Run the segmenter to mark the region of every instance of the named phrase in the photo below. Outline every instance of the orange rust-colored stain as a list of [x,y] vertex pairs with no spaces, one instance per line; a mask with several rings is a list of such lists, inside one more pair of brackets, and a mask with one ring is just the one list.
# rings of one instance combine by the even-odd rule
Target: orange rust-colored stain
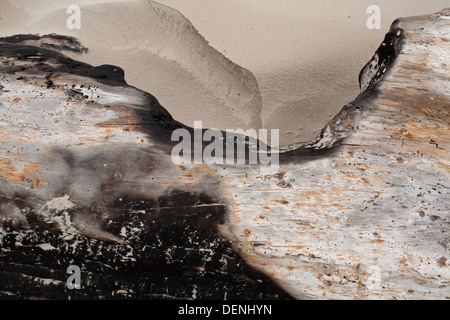
[[253,221],[258,222],[259,220],[263,220],[267,218],[266,217],[262,215],[260,215],[256,217],[253,219]]
[[312,225],[311,224],[309,221],[305,220],[293,220],[293,224],[294,223],[299,226],[303,227],[302,229],[308,228],[309,230],[316,229],[316,227]]
[[445,123],[440,123],[438,126],[434,124],[432,126],[429,121],[411,120],[407,123],[408,129],[403,128],[394,132],[396,134],[399,136],[417,140],[421,140],[425,142],[436,141],[445,141],[449,130],[450,126]]
[[397,163],[401,163],[400,164],[405,162],[406,160],[403,158],[395,154],[390,153],[386,153],[387,156],[396,160]]
[[295,203],[299,203],[302,208],[302,211],[320,215],[322,212],[326,212],[326,208],[324,208],[324,201],[323,194],[322,190],[317,190],[313,191],[302,191],[291,200],[297,202]]
[[218,170],[208,168],[207,166],[201,165],[197,165],[192,168],[188,168],[184,166],[177,166],[180,171],[180,175],[178,179],[179,182],[186,186],[193,185],[191,184],[197,183],[202,179],[206,179],[208,178],[203,175],[213,174],[211,175],[216,175],[217,171]]
[[182,173],[182,177],[185,178],[191,179],[195,177],[194,176],[192,172],[193,171],[186,171]]
[[38,177],[37,172],[36,172],[40,164],[29,165],[24,168],[22,172],[18,172],[16,168],[13,166],[9,160],[0,160],[0,175],[13,183],[17,184],[21,184],[25,183],[30,184],[32,188],[39,189],[44,185],[44,180]]
[[425,107],[421,107],[419,110],[425,114],[425,115],[430,116],[432,116],[441,113],[440,110],[435,107],[429,106],[423,106]]
[[273,202],[282,204],[283,205],[288,205],[289,203],[289,201],[285,200],[273,200]]
[[[76,145],[84,145],[91,144],[95,140],[89,137],[84,136],[80,136],[76,142],[75,141]],[[74,143],[73,141],[69,140],[64,140],[65,143]]]
[[247,229],[244,229],[243,234],[244,238],[248,238],[251,234],[251,231]]
[[277,277],[278,273],[279,272],[273,271],[268,271],[265,273],[269,276],[273,277]]
[[[296,197],[303,201],[310,200],[321,200],[322,194],[320,190],[316,191],[305,191],[307,190],[300,192]],[[302,202],[301,200],[300,202]]]
[[16,141],[22,143],[27,143],[35,145],[38,145],[39,143],[37,141],[27,140],[23,138],[17,138]]
[[[421,147],[420,151],[422,154],[426,154],[433,155],[438,159],[444,159],[449,156],[447,156],[447,150],[438,148],[434,145],[430,144],[423,144]],[[405,153],[415,154],[418,150],[415,146],[411,147],[405,146],[403,150],[404,150]]]
[[292,270],[296,269],[296,267],[292,266],[288,265],[290,266],[287,266],[287,269],[291,271]]
[[108,128],[107,127],[104,131],[103,137],[105,140],[109,139],[113,131],[112,129]]
[[406,257],[405,257],[400,260],[400,264],[405,265],[403,266],[408,266],[409,263],[408,262],[409,259]]
[[15,172],[16,170],[14,166],[12,166],[10,161],[8,160],[0,160],[0,174],[5,177],[14,177],[16,176]]
[[440,41],[445,42],[449,42],[449,39],[448,39],[444,37],[429,36],[425,38],[425,41],[428,42],[427,44],[435,45],[436,44],[440,42]]
[[362,183],[362,185],[366,186],[370,186],[371,185],[369,179],[365,178],[366,177],[361,177],[361,179],[360,179]]
[[195,170],[202,174],[207,174],[216,175],[218,174],[218,170],[210,167],[209,166],[205,164],[200,164],[202,165],[197,165],[195,168]]

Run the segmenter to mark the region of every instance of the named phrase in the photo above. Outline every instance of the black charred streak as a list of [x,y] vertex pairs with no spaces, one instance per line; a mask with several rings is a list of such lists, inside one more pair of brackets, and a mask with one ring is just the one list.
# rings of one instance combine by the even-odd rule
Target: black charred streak
[[[219,202],[204,193],[192,193],[175,190],[169,195],[153,199],[139,199],[132,196],[118,199],[106,208],[111,216],[105,217],[104,231],[118,235],[126,235],[127,245],[93,239],[77,234],[72,237],[65,237],[37,220],[28,219],[30,227],[26,230],[3,228],[6,233],[2,237],[0,269],[0,298],[26,299],[32,297],[52,299],[125,299],[169,299],[192,298],[195,290],[197,299],[223,299],[225,295],[230,299],[290,299],[287,295],[262,274],[249,267],[233,250],[230,243],[221,237],[217,227],[224,222],[225,206],[215,205]],[[65,270],[72,264],[78,265],[82,272],[82,290],[69,290],[65,285],[68,275]],[[56,249],[45,250],[40,247],[41,243],[47,243]],[[53,279],[58,281],[46,283],[38,279]],[[115,294],[119,290],[127,294]]]
[[54,34],[43,36],[27,34],[23,34],[19,35],[15,35],[6,37],[0,39],[2,42],[13,43],[21,43],[30,42],[35,44],[46,48],[59,50],[70,51],[81,54],[82,53],[87,53],[88,49],[86,47],[82,46],[80,42],[73,37],[66,36]]
[[[370,81],[369,86],[374,84],[378,82],[390,68],[393,63],[401,50],[401,43],[404,36],[404,31],[396,26],[398,23],[397,19],[392,25],[391,29],[386,35],[384,40],[375,53],[378,57],[378,63],[376,67],[378,71],[376,73]],[[370,67],[372,60],[360,71],[359,80],[361,84],[362,75],[366,68]]]
[[78,100],[82,101],[87,99],[83,92],[74,89],[70,89],[66,91],[66,93],[69,99]]
[[[119,67],[111,65],[106,65],[94,66],[74,60],[54,50],[54,46],[44,45],[50,40],[54,43],[58,43],[58,40],[62,40],[62,43],[73,43],[74,47],[81,46],[75,39],[68,37],[53,35],[41,37],[34,35],[17,35],[12,37],[0,38],[0,56],[4,57],[30,61],[28,66],[18,65],[0,66],[0,72],[12,74],[19,72],[27,71],[31,74],[49,74],[46,80],[50,80],[51,76],[63,73],[92,78],[103,84],[110,86],[127,86],[124,76],[124,70]],[[169,154],[175,143],[170,140],[173,130],[180,128],[188,128],[179,122],[173,119],[169,112],[159,104],[158,100],[152,95],[146,92],[142,92],[147,99],[148,110],[136,110],[137,116],[141,119],[141,123],[136,126],[136,130],[149,134],[158,146],[159,149]],[[73,88],[67,91],[67,95],[71,98],[81,100],[89,99]]]
[[[0,38],[0,56],[22,60],[31,60],[35,63],[30,67],[34,72],[51,73],[71,73],[79,76],[90,77],[96,79],[100,82],[111,86],[126,85],[123,69],[115,66],[107,65],[103,65],[95,67],[88,64],[76,61],[58,52],[46,48],[14,42],[4,41],[4,38]],[[4,71],[12,73],[24,70],[24,67],[11,67]]]
[[48,80],[46,83],[47,87],[47,89],[51,88],[53,85],[53,81],[52,80]]
[[[125,239],[127,244],[97,239],[85,235],[81,232],[65,238],[56,224],[47,221],[36,213],[34,205],[30,203],[14,204],[17,209],[26,210],[26,225],[2,224],[5,233],[1,234],[0,295],[6,297],[6,292],[12,292],[14,298],[28,298],[36,295],[45,298],[98,299],[133,298],[141,299],[180,298],[190,298],[195,290],[197,299],[222,299],[226,295],[228,299],[288,299],[289,297],[265,276],[249,267],[233,249],[231,244],[218,233],[218,226],[224,223],[227,208],[220,199],[215,199],[209,195],[207,190],[203,193],[194,193],[172,190],[170,194],[158,197],[138,191],[133,179],[122,179],[123,170],[132,164],[134,171],[146,176],[157,167],[158,154],[128,152],[124,146],[121,152],[97,153],[92,157],[79,158],[68,149],[54,150],[55,164],[66,161],[69,174],[61,178],[61,196],[70,192],[74,178],[70,175],[78,168],[83,168],[86,175],[101,179],[99,199],[88,205],[78,203],[77,208],[66,212],[71,218],[88,217],[106,233]],[[93,66],[73,60],[40,44],[32,45],[23,42],[43,40],[34,37],[19,36],[12,39],[0,39],[0,55],[28,62],[25,66],[0,66],[0,72],[13,73],[27,69],[31,74],[55,74],[64,73],[93,78],[108,86],[126,86],[123,69],[109,65]],[[137,129],[148,134],[154,144],[153,150],[169,153],[177,142],[171,141],[171,135],[174,129],[186,128],[194,138],[194,130],[174,120],[152,95],[145,93],[148,109],[136,109]],[[346,129],[332,123],[329,127],[337,139],[320,150],[310,144],[283,155],[279,162],[308,161],[332,155],[340,144]],[[65,287],[66,269],[74,263],[82,269],[83,289],[71,291]],[[344,107],[333,121],[364,111],[365,106],[357,101]],[[241,137],[234,137],[234,147],[244,143],[246,160],[254,143]],[[87,98],[73,87],[67,91],[69,98],[81,100]],[[57,280],[61,283],[43,283],[36,279],[38,273],[41,278]],[[358,98],[362,100],[375,92],[372,86]],[[48,243],[56,249],[44,250],[38,244]],[[280,176],[280,181],[286,188],[290,185]],[[49,88],[53,85],[49,76],[46,84]],[[113,293],[119,290],[127,294],[120,296]],[[51,213],[64,219],[60,211]],[[325,139],[326,130],[318,136]],[[24,194],[20,199],[30,199]],[[222,138],[228,135],[222,131]],[[354,108],[357,103],[360,109]]]
[[[266,276],[249,267],[232,248],[232,244],[220,235],[218,229],[225,221],[226,207],[222,199],[211,196],[206,186],[203,192],[189,192],[173,189],[156,196],[151,190],[159,187],[160,181],[155,181],[155,186],[147,185],[146,192],[132,184],[141,177],[151,177],[153,172],[159,172],[165,168],[159,159],[159,153],[151,150],[116,149],[110,148],[106,151],[93,150],[82,155],[61,147],[53,150],[46,161],[49,168],[66,168],[63,175],[61,171],[57,177],[59,186],[57,192],[52,198],[59,198],[80,187],[74,177],[81,167],[84,175],[97,181],[100,189],[93,203],[85,204],[71,197],[74,207],[62,211],[46,206],[47,201],[34,199],[30,191],[17,192],[9,196],[1,196],[8,193],[0,187],[0,298],[28,299],[34,297],[54,299],[169,299],[192,298],[195,291],[197,299],[222,299],[226,296],[230,299],[290,299],[287,295]],[[65,272],[70,265],[80,266],[82,273],[82,290],[70,290],[64,285],[69,275]],[[69,221],[77,231],[69,234],[61,228],[60,221]],[[87,225],[92,226],[95,232],[109,234],[110,238],[98,237],[82,229]],[[15,224],[14,216],[8,216],[12,210],[20,210],[25,220]],[[123,243],[112,241],[113,237],[127,241]],[[55,249],[43,249],[41,244],[47,244]],[[58,281],[46,282],[38,279],[52,279]]]
[[[354,128],[349,126],[343,127],[341,124],[344,120],[355,119],[355,115],[367,112],[372,106],[370,102],[374,100],[379,93],[378,82],[390,69],[402,48],[402,39],[404,39],[404,31],[396,26],[399,21],[395,21],[392,25],[390,32],[386,34],[385,39],[376,52],[379,60],[376,67],[377,71],[371,80],[368,87],[352,102],[344,106],[342,109],[319,134],[314,141],[319,142],[327,135],[326,140],[334,142],[326,144],[319,149],[314,148],[314,144],[306,143],[295,150],[280,154],[280,163],[285,164],[294,161],[311,161],[325,157],[331,157],[338,151],[340,146],[344,143],[347,136]],[[359,77],[359,82],[361,83],[363,73],[370,67],[376,56],[361,70]],[[358,123],[353,123],[354,127]]]
[[[58,36],[52,35],[41,37],[33,35],[19,35],[0,39],[0,56],[14,58],[20,60],[30,60],[30,67],[18,66],[0,67],[0,72],[14,73],[29,69],[30,73],[49,73],[46,84],[48,89],[52,88],[51,76],[60,73],[66,73],[93,78],[102,83],[111,86],[126,86],[124,70],[119,67],[111,65],[92,66],[72,59],[43,45],[46,37],[55,41],[59,40]],[[160,150],[170,154],[172,149],[178,142],[171,141],[172,132],[177,129],[183,128],[191,132],[191,136],[194,140],[194,129],[175,120],[165,108],[161,106],[155,96],[142,91],[147,100],[148,109],[144,110],[140,109],[135,110],[136,114],[141,120],[136,129],[149,135]],[[236,134],[233,149],[241,148],[243,143],[245,150],[245,160],[248,164],[249,154],[254,151],[248,149],[250,145],[256,146],[255,139]],[[86,100],[90,98],[73,88],[66,91],[69,99]],[[221,131],[223,138],[229,138],[229,133]],[[236,161],[239,157],[235,150],[234,155]],[[203,149],[209,144],[203,143]],[[224,156],[226,147],[224,143]],[[194,145],[193,139],[190,145]],[[67,41],[63,36],[62,40]]]

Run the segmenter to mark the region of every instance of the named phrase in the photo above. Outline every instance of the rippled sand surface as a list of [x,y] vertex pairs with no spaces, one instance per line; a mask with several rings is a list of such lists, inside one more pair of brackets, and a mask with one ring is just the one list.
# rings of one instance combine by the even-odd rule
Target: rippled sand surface
[[281,145],[311,140],[343,106],[359,94],[358,74],[382,41],[393,20],[400,17],[432,13],[448,7],[448,0],[420,1],[416,0],[376,1],[381,10],[381,30],[368,30],[366,23],[368,17],[367,8],[373,2],[364,0],[318,1],[300,0],[161,0],[157,2],[142,0],[117,0],[75,1],[81,10],[81,29],[70,30],[67,26],[67,9],[74,1],[19,1],[5,0],[0,3],[0,36],[6,36],[19,33],[45,34],[55,33],[76,36],[90,51],[82,56],[71,54],[73,58],[95,65],[112,64],[122,67],[125,71],[127,82],[156,96],[162,105],[178,120],[190,126],[202,119],[204,127],[223,129],[273,128],[280,130]]

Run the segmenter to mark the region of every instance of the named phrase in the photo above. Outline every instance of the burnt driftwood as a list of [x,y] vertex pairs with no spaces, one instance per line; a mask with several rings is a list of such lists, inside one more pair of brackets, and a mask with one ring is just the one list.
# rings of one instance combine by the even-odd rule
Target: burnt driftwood
[[[58,36],[37,37],[24,35],[0,39],[0,296],[18,298],[107,298],[202,299],[214,298],[299,299],[450,299],[450,205],[449,200],[450,58],[450,10],[431,15],[396,20],[381,47],[360,74],[361,94],[335,117],[314,141],[280,149],[280,166],[277,173],[265,173],[259,165],[240,165],[174,164],[171,158],[173,129],[192,129],[174,120],[153,96],[127,85],[120,67],[106,65],[95,67],[66,58],[60,50],[85,50],[75,39]],[[71,290],[66,287],[67,268],[76,264],[82,271],[81,290]]]

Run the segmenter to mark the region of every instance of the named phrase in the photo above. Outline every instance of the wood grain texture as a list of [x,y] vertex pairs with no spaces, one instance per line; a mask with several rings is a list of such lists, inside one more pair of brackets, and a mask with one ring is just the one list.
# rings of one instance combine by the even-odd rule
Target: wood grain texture
[[[233,249],[229,241],[219,234],[217,226],[224,223],[226,207],[221,198],[220,182],[215,170],[204,166],[175,166],[171,159],[170,152],[174,143],[170,140],[172,131],[184,126],[174,120],[152,95],[126,85],[121,68],[108,65],[95,67],[72,60],[59,53],[68,44],[75,49],[80,46],[71,39],[62,39],[58,36],[37,37],[25,35],[0,40],[0,111],[0,296],[4,298],[47,299],[290,299],[289,295],[277,287],[269,277],[249,267]],[[81,290],[69,290],[66,286],[67,268],[73,264],[81,268]]]
[[[224,177],[231,202],[230,224],[236,239],[236,246],[247,260],[274,278],[296,298],[353,299],[448,299],[450,295],[450,202],[449,198],[450,66],[449,10],[434,15],[397,20],[374,58],[361,73],[362,94],[342,110],[315,141],[283,155],[279,174],[265,177],[254,171],[246,171],[245,175],[232,167]],[[307,152],[312,149],[325,151],[316,155]]]
[[[450,207],[449,196],[450,56],[450,10],[445,10],[437,14],[396,20],[381,47],[360,74],[361,94],[334,118],[313,141],[289,146],[280,150],[279,172],[269,172],[261,165],[175,165],[169,154],[175,144],[170,138],[174,129],[192,129],[174,120],[152,95],[127,85],[120,67],[106,65],[95,67],[69,59],[58,51],[68,49],[84,51],[80,44],[69,38],[23,36],[0,39],[0,244],[0,295],[22,298],[104,298],[203,299],[208,298],[385,299],[450,299]],[[78,264],[85,273],[84,290],[70,291],[65,286],[65,269],[71,264]]]

